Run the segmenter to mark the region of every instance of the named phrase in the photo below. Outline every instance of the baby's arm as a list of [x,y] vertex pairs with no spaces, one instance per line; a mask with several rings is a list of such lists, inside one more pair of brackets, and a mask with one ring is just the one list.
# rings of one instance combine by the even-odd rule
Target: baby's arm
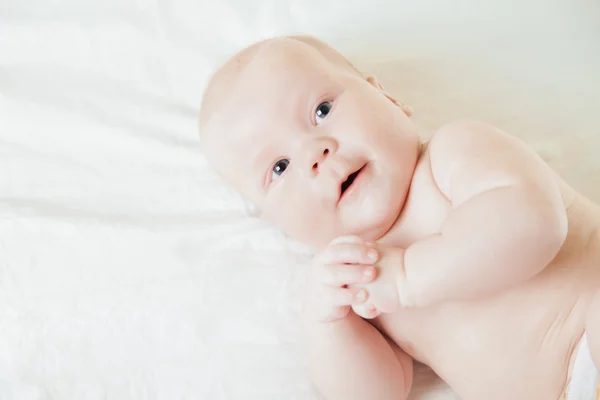
[[365,291],[349,288],[353,284],[372,281],[375,275],[370,273],[373,263],[377,261],[378,255],[373,253],[373,246],[357,237],[340,237],[316,255],[312,263],[310,278],[308,282],[303,314],[307,331],[310,370],[314,383],[324,397],[329,400],[346,399],[364,400],[379,399],[405,400],[412,383],[412,359],[396,346],[388,343],[379,331],[350,311],[350,305],[360,304],[366,300]]
[[453,210],[442,226],[441,233],[415,243],[405,250],[403,272],[400,276],[399,299],[408,305],[425,305],[448,299],[466,299],[499,291],[530,278],[545,268],[557,254],[566,237],[568,221],[560,190],[549,167],[519,141],[491,126],[475,122],[455,122],[444,127],[430,140],[429,149],[432,174],[440,190],[451,202]]
[[388,342],[377,329],[352,312],[347,317],[333,322],[310,322],[308,326],[309,330],[309,342],[310,372],[314,383],[323,397],[328,400],[342,399],[347,400],[403,400],[407,398],[412,384],[413,365],[410,357],[396,346]]

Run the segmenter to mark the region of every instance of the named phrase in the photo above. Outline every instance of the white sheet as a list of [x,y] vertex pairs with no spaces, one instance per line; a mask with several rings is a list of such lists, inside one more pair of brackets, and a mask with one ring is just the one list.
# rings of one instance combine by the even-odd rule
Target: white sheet
[[[600,201],[600,100],[600,10],[597,2],[585,0],[555,2],[538,0],[491,2],[429,0],[425,1],[265,0],[252,1],[132,0],[0,0],[0,399],[315,399],[303,369],[303,353],[297,329],[298,291],[304,279],[305,252],[276,231],[244,216],[242,203],[211,174],[200,152],[196,130],[196,112],[209,71],[242,46],[271,35],[302,32],[316,34],[345,52],[361,69],[376,74],[391,92],[416,108],[415,120],[426,137],[442,123],[461,116],[489,121],[529,141],[575,188]],[[421,374],[413,399],[452,399],[453,395]]]

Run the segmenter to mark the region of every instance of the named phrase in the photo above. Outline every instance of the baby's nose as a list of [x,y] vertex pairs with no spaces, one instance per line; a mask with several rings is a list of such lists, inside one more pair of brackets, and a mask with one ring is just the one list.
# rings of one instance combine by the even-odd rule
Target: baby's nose
[[313,172],[318,172],[320,166],[327,157],[328,156],[330,152],[329,148],[326,147],[317,153],[311,168]]
[[317,175],[321,172],[325,162],[331,158],[337,151],[337,143],[330,138],[323,138],[322,140],[314,140],[308,166],[313,176]]
[[324,162],[334,154],[337,152],[337,142],[332,138],[328,136],[314,137],[314,136],[306,139],[301,147],[303,153],[301,158],[304,160],[304,169],[312,176],[317,176],[323,167]]

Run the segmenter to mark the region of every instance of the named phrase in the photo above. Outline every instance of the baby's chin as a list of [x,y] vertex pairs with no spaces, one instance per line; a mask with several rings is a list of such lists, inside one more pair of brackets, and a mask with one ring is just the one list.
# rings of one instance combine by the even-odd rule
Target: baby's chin
[[[397,219],[398,215],[393,213],[384,213],[385,210],[382,210],[382,214],[377,215],[380,218],[373,218],[375,215],[371,214],[370,218],[360,218],[367,216],[362,216],[346,222],[342,221],[338,227],[325,234],[318,237],[314,235],[307,237],[300,241],[306,244],[320,248],[328,245],[333,240],[338,237],[345,236],[357,236],[369,241],[378,241],[384,238],[389,231],[393,228]],[[315,229],[315,232],[321,231]]]
[[355,228],[351,234],[362,237],[366,240],[372,241],[376,241],[380,240],[385,237],[387,233],[391,230],[397,218],[396,216],[390,216],[382,221],[373,222],[364,226]]
[[352,220],[346,224],[347,230],[353,232],[350,234],[361,236],[367,240],[374,241],[381,240],[395,225],[401,212],[404,201],[404,196],[401,198],[396,198],[392,201],[381,204],[374,204],[370,207],[361,207],[353,216]]

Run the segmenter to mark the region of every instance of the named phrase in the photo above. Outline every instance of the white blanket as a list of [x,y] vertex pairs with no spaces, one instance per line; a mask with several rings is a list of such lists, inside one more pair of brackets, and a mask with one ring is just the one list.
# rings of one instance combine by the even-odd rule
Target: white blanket
[[[62,399],[316,399],[304,371],[304,355],[298,330],[298,292],[305,280],[306,251],[273,229],[245,216],[242,203],[207,167],[197,140],[196,116],[203,88],[212,69],[237,50],[253,41],[278,34],[311,32],[345,52],[364,72],[376,74],[393,94],[416,109],[415,122],[427,137],[442,123],[465,117],[487,121],[529,141],[575,188],[600,201],[600,10],[597,2],[536,0],[484,2],[473,0],[450,1],[242,0],[0,0],[0,398],[21,400]],[[413,400],[454,399],[450,391],[426,373],[419,375]]]

